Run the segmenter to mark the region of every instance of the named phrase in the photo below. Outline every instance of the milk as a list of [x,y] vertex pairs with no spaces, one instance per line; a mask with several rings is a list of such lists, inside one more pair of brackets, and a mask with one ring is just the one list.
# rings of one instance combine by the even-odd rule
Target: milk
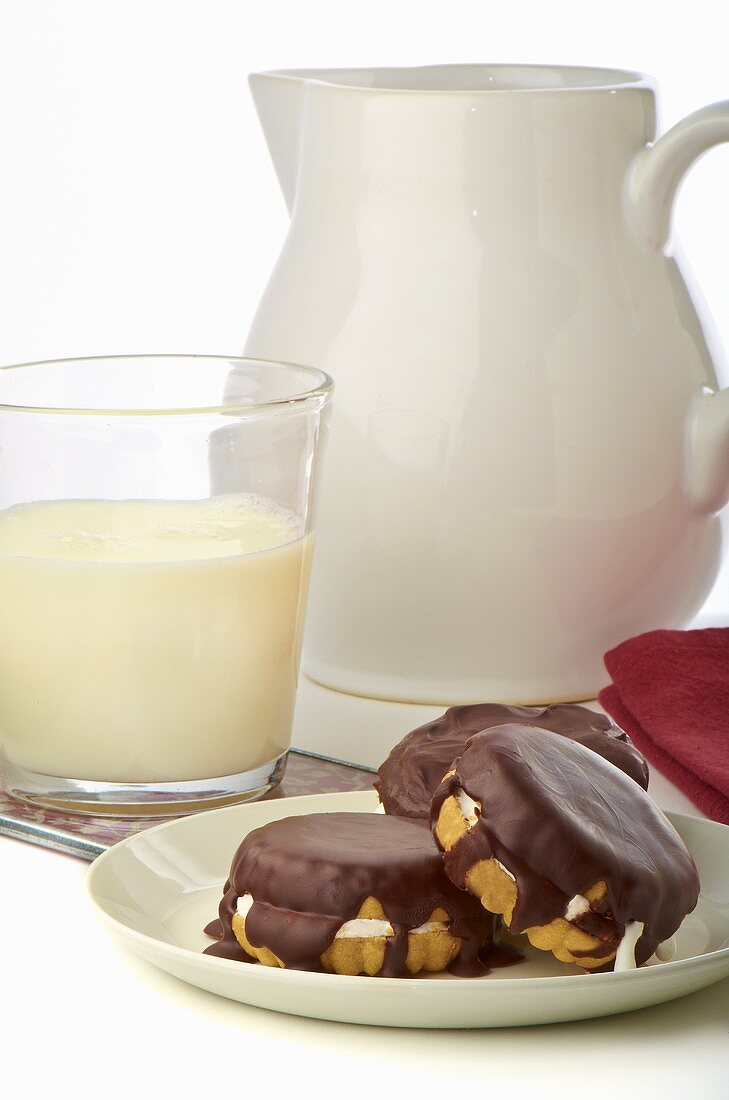
[[0,512],[0,754],[19,768],[67,778],[114,782],[157,782],[211,778],[248,771],[279,756],[289,745],[310,559],[310,538],[302,538],[299,518],[260,497],[233,495],[208,500],[184,502],[73,500],[22,505]]

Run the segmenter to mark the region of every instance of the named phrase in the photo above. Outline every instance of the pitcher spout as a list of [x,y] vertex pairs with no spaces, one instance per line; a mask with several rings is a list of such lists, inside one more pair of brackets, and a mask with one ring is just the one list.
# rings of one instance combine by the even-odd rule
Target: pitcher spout
[[249,75],[249,85],[266,141],[289,212],[293,209],[295,199],[299,164],[301,120],[305,79],[294,73],[273,71]]

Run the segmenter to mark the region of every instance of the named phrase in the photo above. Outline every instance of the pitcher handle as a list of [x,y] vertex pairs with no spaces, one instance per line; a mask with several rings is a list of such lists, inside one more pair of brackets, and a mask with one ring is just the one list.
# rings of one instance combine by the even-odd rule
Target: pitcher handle
[[[700,156],[712,147],[729,140],[729,101],[723,101],[700,109],[678,123],[656,142],[642,149],[635,158],[627,178],[626,213],[630,227],[636,239],[652,250],[663,250],[669,239],[674,199],[685,174]],[[729,389],[714,391],[704,389],[692,404],[687,422],[685,482],[688,498],[699,511],[711,514],[724,507],[729,500]]]
[[669,238],[673,205],[677,191],[687,171],[700,156],[714,146],[729,141],[729,99],[701,108],[678,123],[653,144],[642,149],[634,161],[627,180],[627,215],[633,231],[645,244],[654,249],[663,249]]

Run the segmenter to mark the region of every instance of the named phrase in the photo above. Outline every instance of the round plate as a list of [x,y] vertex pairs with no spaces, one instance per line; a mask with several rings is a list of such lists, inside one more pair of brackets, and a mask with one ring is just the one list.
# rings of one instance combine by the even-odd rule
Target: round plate
[[558,963],[551,955],[528,948],[525,962],[474,980],[443,975],[398,979],[299,972],[235,962],[201,954],[211,941],[201,930],[214,916],[235,849],[247,832],[278,818],[306,813],[346,811],[375,812],[380,808],[374,791],[309,796],[230,807],[164,823],[116,844],[93,863],[87,875],[87,890],[104,922],[121,943],[163,970],[198,987],[247,1004],[297,1015],[347,1022],[402,1027],[466,1028],[540,1024],[610,1015],[668,1001],[696,991],[729,975],[729,827],[683,815],[668,815],[691,850],[699,869],[703,890],[696,910],[686,919],[677,936],[677,955],[670,963],[651,962],[632,972],[589,974]]

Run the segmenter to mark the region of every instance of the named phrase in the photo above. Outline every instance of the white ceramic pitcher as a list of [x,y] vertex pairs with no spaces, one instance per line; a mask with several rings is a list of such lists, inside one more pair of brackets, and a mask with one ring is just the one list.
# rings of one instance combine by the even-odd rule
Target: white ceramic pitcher
[[319,366],[335,377],[337,395],[322,503],[304,667],[315,680],[341,690],[386,698],[443,703],[493,699],[526,702],[592,697],[605,682],[604,650],[641,630],[685,625],[703,604],[722,556],[718,512],[729,496],[729,391],[716,392],[716,355],[668,239],[672,202],[686,169],[708,148],[729,138],[729,102],[705,108],[678,124],[657,142],[655,85],[641,74],[603,69],[505,66],[452,66],[414,69],[273,72],[253,75],[251,88],[292,218],[290,232],[251,329],[246,354]]

